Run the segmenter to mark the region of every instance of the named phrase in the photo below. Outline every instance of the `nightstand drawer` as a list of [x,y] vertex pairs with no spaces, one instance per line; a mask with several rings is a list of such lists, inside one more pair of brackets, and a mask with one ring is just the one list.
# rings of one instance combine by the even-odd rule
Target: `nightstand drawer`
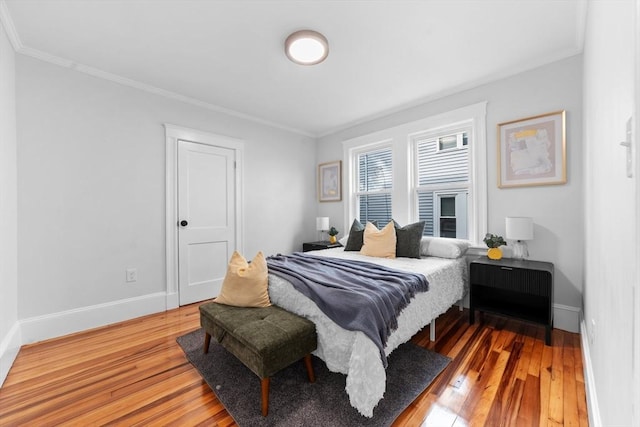
[[547,271],[525,269],[503,266],[477,264],[471,271],[471,283],[480,283],[485,286],[533,295],[537,295],[547,297],[551,296],[551,273]]

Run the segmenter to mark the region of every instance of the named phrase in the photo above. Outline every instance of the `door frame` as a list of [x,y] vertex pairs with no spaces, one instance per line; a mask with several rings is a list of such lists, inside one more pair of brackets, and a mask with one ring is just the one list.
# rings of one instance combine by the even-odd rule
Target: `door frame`
[[178,308],[179,304],[179,268],[178,235],[178,141],[183,140],[191,142],[235,150],[235,230],[236,250],[243,252],[244,243],[243,236],[244,225],[243,202],[243,180],[244,140],[165,123],[166,151],[166,183],[165,187],[166,213],[165,227],[166,231],[165,239],[166,265],[166,309]]
[[632,424],[637,425],[640,421],[640,314],[638,311],[640,308],[640,261],[637,260],[640,255],[640,100],[640,0],[635,0],[635,6],[634,29],[635,35],[634,70],[635,82],[634,80],[635,92],[634,101],[632,105],[632,115],[634,119],[632,123],[632,143],[635,153],[635,157],[632,171],[635,182],[636,228],[636,268],[635,283],[632,284],[634,302],[632,318],[632,360],[635,365],[632,365],[633,391],[632,401],[635,405],[632,411]]

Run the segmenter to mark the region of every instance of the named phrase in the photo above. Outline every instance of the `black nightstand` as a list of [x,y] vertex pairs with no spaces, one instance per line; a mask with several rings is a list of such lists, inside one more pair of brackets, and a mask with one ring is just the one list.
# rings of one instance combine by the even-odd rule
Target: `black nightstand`
[[485,311],[513,317],[518,319],[537,323],[545,326],[545,345],[551,345],[551,330],[553,326],[553,280],[554,264],[546,262],[510,259],[493,260],[483,257],[470,262],[470,324],[474,323],[475,310]]
[[330,243],[329,241],[318,241],[314,242],[309,242],[303,243],[303,252],[311,251],[316,250],[320,250],[338,247],[339,247],[343,246],[338,242],[334,243]]

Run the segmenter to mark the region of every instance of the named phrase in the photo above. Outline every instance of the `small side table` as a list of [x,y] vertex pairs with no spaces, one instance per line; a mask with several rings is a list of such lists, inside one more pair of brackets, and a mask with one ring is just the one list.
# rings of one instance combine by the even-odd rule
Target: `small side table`
[[482,256],[470,262],[470,324],[474,323],[475,310],[485,311],[513,317],[518,319],[537,323],[545,326],[545,345],[551,345],[551,330],[553,326],[553,282],[554,264],[547,262],[511,259],[492,260]]
[[316,250],[321,250],[338,247],[342,247],[342,246],[339,242],[333,243],[328,242],[330,241],[317,241],[313,242],[307,242],[303,243],[303,252],[306,252]]

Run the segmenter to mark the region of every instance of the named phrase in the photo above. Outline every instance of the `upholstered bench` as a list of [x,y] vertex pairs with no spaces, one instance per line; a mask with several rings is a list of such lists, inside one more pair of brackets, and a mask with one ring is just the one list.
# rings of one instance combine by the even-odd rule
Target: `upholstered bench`
[[211,302],[200,305],[200,322],[205,331],[204,353],[208,352],[210,341],[212,336],[228,351],[237,357],[241,362],[261,379],[262,416],[267,416],[268,410],[270,377],[282,369],[301,359],[304,359],[310,383],[315,381],[310,353],[317,348],[317,338],[315,325],[310,321],[276,306],[250,308],[238,307]]

